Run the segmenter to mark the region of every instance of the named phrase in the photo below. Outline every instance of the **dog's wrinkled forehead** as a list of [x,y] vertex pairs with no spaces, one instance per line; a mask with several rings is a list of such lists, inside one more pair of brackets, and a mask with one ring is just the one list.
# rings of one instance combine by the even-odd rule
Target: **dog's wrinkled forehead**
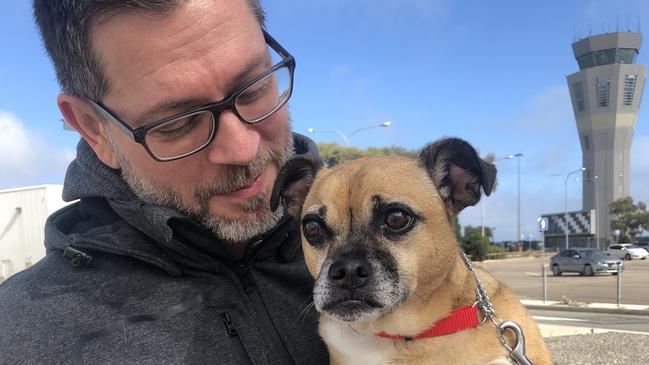
[[416,208],[423,209],[435,201],[440,201],[439,195],[432,181],[425,170],[413,159],[397,157],[382,157],[354,160],[319,173],[314,181],[313,186],[303,205],[302,215],[313,214],[328,216],[357,216],[361,214],[370,214],[375,207],[380,204],[401,203]]

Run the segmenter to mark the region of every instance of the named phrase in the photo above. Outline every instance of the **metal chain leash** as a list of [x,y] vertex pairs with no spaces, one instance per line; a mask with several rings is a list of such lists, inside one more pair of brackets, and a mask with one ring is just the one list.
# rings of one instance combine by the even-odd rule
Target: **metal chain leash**
[[[498,337],[501,344],[508,352],[509,359],[516,364],[521,365],[533,365],[525,354],[525,341],[523,332],[520,326],[515,322],[510,320],[504,321],[497,315],[491,303],[490,299],[484,286],[477,274],[472,263],[464,251],[460,250],[466,267],[471,272],[474,277],[476,285],[476,295],[477,299],[475,304],[484,316],[480,323],[481,326],[488,317],[498,330]],[[505,338],[505,331],[509,329],[514,333],[516,346],[513,349],[507,342]]]
[[474,277],[476,284],[476,293],[477,299],[476,304],[482,313],[484,317],[481,324],[488,318],[493,322],[496,327],[499,326],[502,321],[497,315],[490,301],[489,297],[483,284],[479,278],[476,272],[472,263],[466,254],[461,250],[462,257],[464,261],[465,265]]

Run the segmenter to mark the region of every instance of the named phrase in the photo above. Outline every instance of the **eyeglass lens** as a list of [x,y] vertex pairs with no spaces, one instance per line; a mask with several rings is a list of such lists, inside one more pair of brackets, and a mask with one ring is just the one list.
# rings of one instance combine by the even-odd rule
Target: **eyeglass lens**
[[[157,157],[161,159],[171,159],[193,153],[207,145],[216,131],[217,124],[212,113],[206,110],[171,120],[148,131],[146,138],[146,143],[150,151]],[[266,119],[284,105],[291,93],[291,75],[288,67],[282,67],[250,85],[237,96],[234,103],[236,111],[245,122],[256,123]]]

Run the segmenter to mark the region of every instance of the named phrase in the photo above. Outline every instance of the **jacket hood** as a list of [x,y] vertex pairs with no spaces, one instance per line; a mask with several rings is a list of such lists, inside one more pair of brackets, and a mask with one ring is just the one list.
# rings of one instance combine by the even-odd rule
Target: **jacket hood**
[[[71,246],[77,249],[87,249],[134,257],[161,267],[173,275],[180,275],[182,265],[187,265],[196,270],[214,269],[214,260],[218,258],[234,259],[207,229],[180,212],[170,208],[146,203],[140,200],[121,177],[120,171],[112,169],[101,162],[87,143],[82,139],[77,146],[77,158],[69,165],[65,179],[62,199],[69,201],[80,199],[77,203],[65,207],[51,215],[47,221],[45,229],[46,236],[45,245],[48,252],[52,250],[64,250]],[[316,145],[311,139],[293,132],[295,153],[306,155],[319,159]],[[276,228],[254,239],[256,241],[285,231],[291,219],[285,218]],[[289,256],[290,252],[284,254]]]

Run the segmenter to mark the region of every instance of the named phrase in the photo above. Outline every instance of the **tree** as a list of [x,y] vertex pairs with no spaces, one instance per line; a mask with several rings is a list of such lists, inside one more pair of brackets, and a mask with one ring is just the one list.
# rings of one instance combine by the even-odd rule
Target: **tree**
[[[477,235],[482,236],[482,227],[465,226],[464,231],[464,237],[469,236],[474,234]],[[484,226],[484,237],[491,241],[493,240],[493,232],[491,227]]]
[[462,248],[467,255],[470,255],[471,259],[475,261],[481,261],[485,259],[487,254],[489,250],[490,242],[486,237],[482,237],[480,227],[471,227],[469,226],[465,228],[465,235],[461,243]]
[[461,225],[460,225],[458,216],[457,215],[453,217],[453,226],[454,224],[456,238],[458,243],[461,243],[463,238],[462,236],[461,229]]
[[408,150],[404,148],[395,146],[380,148],[371,147],[366,150],[360,150],[354,147],[347,147],[341,146],[335,143],[319,143],[318,148],[320,156],[326,167],[331,167],[349,160],[351,160],[362,157],[383,156],[390,156],[394,155],[411,157],[416,158],[419,154],[420,150]]
[[649,213],[646,204],[640,201],[635,205],[631,197],[626,197],[617,200],[609,205],[610,214],[614,216],[615,218],[611,220],[611,229],[614,230],[619,229],[620,233],[619,240],[621,242],[630,242],[634,241],[636,235],[642,232],[643,228],[649,227]]

